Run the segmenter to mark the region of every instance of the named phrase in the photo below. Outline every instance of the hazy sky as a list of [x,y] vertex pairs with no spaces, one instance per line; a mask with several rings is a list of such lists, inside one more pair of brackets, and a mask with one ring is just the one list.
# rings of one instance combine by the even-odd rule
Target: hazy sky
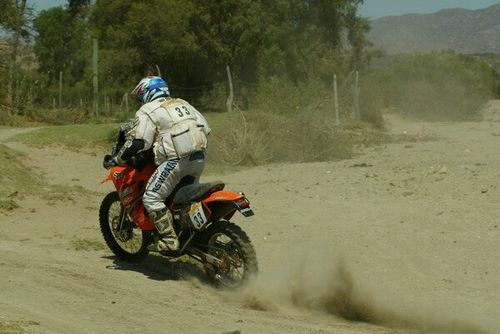
[[[365,3],[361,9],[361,14],[366,17],[375,18],[391,15],[399,15],[407,13],[431,13],[444,8],[462,8],[473,9],[484,8],[496,3],[500,3],[500,0],[365,0]],[[68,2],[65,0],[28,0],[29,3],[33,5],[38,9],[45,9],[50,7],[62,5]],[[216,0],[206,0],[209,1],[218,1]]]

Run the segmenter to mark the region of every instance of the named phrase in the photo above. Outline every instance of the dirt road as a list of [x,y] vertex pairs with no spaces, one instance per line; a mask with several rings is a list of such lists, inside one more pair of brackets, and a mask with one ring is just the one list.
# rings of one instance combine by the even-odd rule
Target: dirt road
[[[492,101],[485,121],[473,123],[419,123],[390,115],[391,132],[403,136],[416,135],[424,141],[408,141],[367,149],[357,158],[338,162],[265,166],[223,176],[230,189],[245,191],[252,202],[257,216],[236,219],[255,242],[261,272],[257,282],[244,291],[223,293],[203,283],[203,274],[195,266],[151,256],[143,264],[131,265],[117,261],[104,246],[97,224],[97,211],[102,196],[110,187],[98,185],[106,171],[100,169],[100,158],[62,150],[39,150],[11,142],[10,147],[30,153],[27,163],[53,183],[82,186],[94,193],[73,195],[63,198],[18,198],[21,208],[0,216],[0,333],[245,333],[493,333],[500,333],[500,152],[500,101]],[[8,138],[7,130],[0,130],[0,141]],[[221,178],[214,174],[204,180]]]

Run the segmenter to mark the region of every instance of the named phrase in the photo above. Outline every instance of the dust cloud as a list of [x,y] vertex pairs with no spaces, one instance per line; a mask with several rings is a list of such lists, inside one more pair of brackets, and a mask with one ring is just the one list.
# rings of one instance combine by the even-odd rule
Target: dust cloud
[[[428,305],[417,305],[411,300],[405,300],[404,294],[400,295],[400,300],[388,300],[387,295],[394,296],[394,291],[385,293],[381,287],[371,286],[368,282],[363,284],[356,280],[347,263],[343,258],[330,253],[319,253],[315,255],[304,256],[293,264],[279,268],[272,272],[263,274],[241,292],[232,295],[231,298],[237,298],[247,308],[261,311],[282,312],[304,312],[330,316],[342,321],[364,323],[422,334],[489,334],[496,333],[491,324],[476,322],[466,317],[447,314],[446,310],[429,308]],[[393,287],[396,291],[399,287]]]

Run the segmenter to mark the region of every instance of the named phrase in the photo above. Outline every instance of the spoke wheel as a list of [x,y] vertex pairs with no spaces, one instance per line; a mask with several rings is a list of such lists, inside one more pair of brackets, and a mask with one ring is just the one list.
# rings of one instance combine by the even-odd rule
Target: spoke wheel
[[240,286],[246,282],[252,277],[257,274],[258,266],[255,251],[250,240],[244,231],[239,227],[231,222],[221,221],[210,226],[204,234],[207,253],[218,259],[218,265],[209,264],[205,264],[205,269],[209,277],[217,286],[229,288],[235,288]]
[[128,216],[123,217],[124,213],[123,207],[119,199],[118,193],[116,191],[108,194],[104,199],[101,204],[99,216],[101,232],[108,246],[116,256],[122,260],[130,262],[136,262],[141,260],[149,254],[147,247],[150,242],[150,237],[149,233],[142,231],[130,220]]

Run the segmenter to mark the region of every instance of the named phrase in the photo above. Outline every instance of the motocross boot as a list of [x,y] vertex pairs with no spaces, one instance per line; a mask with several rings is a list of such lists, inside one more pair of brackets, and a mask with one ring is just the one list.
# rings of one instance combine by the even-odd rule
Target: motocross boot
[[150,216],[159,233],[160,237],[155,243],[148,246],[149,250],[158,252],[163,251],[177,251],[179,248],[179,243],[178,238],[175,231],[173,227],[173,218],[172,213],[167,208],[160,211],[152,212]]

